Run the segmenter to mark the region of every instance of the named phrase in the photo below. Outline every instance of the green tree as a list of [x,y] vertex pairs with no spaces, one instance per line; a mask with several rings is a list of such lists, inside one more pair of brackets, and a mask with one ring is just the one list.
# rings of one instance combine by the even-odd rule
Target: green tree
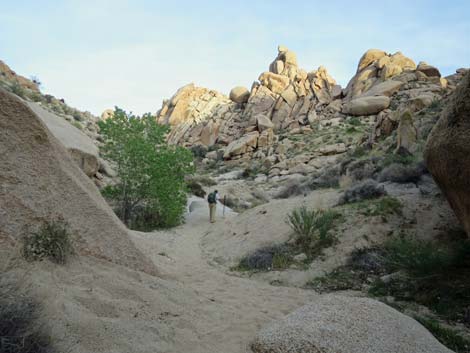
[[99,122],[100,130],[105,140],[102,151],[105,157],[116,164],[119,181],[116,185],[106,187],[103,191],[104,195],[116,201],[118,205],[116,212],[123,222],[132,229],[148,229],[158,227],[169,227],[181,223],[186,204],[186,189],[185,176],[194,172],[192,153],[183,147],[167,145],[165,138],[168,128],[157,123],[154,116],[148,113],[141,117],[130,114],[116,107],[112,118]]

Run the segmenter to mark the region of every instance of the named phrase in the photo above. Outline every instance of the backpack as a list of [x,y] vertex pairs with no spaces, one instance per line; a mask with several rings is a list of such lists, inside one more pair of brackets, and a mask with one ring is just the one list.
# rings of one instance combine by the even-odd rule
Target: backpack
[[209,194],[207,199],[210,204],[212,204],[216,203],[216,195],[214,192]]

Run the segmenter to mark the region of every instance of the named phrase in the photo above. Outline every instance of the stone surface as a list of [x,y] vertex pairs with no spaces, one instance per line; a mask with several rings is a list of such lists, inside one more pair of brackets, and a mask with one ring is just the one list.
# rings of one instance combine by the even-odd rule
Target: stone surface
[[337,353],[341,352],[348,353],[453,353],[445,347],[420,324],[415,320],[376,300],[365,298],[346,297],[331,295],[324,295],[317,298],[312,303],[302,307],[282,319],[273,322],[259,332],[251,345],[251,349],[256,353]]
[[93,140],[81,131],[63,119],[52,113],[46,110],[37,104],[32,102],[27,102],[28,106],[32,109],[58,140],[67,148],[70,154],[77,164],[88,177],[92,177],[98,172],[99,166],[99,151]]
[[85,256],[93,256],[103,261],[109,261],[138,270],[156,274],[155,266],[145,255],[136,248],[127,230],[107,204],[92,181],[85,175],[73,161],[67,150],[32,109],[17,97],[0,88],[0,149],[2,156],[2,166],[0,170],[0,179],[2,183],[0,190],[0,232],[19,244],[26,231],[36,230],[43,222],[59,218],[67,220],[75,252]]
[[274,125],[269,118],[264,115],[257,115],[256,118],[256,123],[259,131],[261,132],[268,129],[272,129],[274,126]]
[[410,111],[406,111],[401,115],[397,131],[397,151],[403,148],[408,151],[413,152],[415,145],[417,141],[417,130],[413,122],[413,116]]
[[359,116],[364,115],[369,115],[376,114],[385,109],[389,107],[390,103],[390,98],[385,96],[371,96],[367,97],[363,97],[357,98],[351,101],[343,106],[343,113],[348,114]]
[[440,72],[437,68],[422,61],[418,64],[417,71],[424,73],[427,77],[441,77],[441,73]]
[[427,166],[439,186],[448,200],[451,206],[458,218],[463,224],[468,235],[470,235],[470,73],[467,73],[451,98],[449,104],[442,113],[439,119],[428,138],[424,155]]
[[238,86],[232,89],[229,96],[232,101],[236,103],[246,103],[248,100],[250,96],[250,92],[249,91],[246,87]]
[[224,153],[224,157],[225,159],[243,154],[247,152],[249,148],[253,149],[257,147],[257,141],[260,133],[256,131],[245,135],[239,139],[234,141],[227,146]]

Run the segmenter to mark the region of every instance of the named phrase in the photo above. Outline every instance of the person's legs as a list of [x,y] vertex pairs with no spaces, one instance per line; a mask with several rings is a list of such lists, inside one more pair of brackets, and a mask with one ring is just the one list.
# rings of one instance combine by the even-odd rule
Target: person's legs
[[215,222],[215,218],[216,204],[209,204],[210,212],[210,222],[213,223]]

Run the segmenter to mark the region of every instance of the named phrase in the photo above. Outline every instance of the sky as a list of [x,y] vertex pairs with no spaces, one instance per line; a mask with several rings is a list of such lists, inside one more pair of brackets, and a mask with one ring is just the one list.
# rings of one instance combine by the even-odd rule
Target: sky
[[425,61],[438,67],[444,75],[452,74],[457,68],[470,66],[470,0],[447,0],[315,1],[241,0],[233,1],[85,0],[0,0],[0,58],[20,75],[40,78],[43,91],[65,99],[69,105],[99,115],[104,110],[116,106],[135,113],[156,112],[161,106],[163,99],[171,98],[178,88],[190,82],[228,94],[232,87],[239,85],[249,87],[277,56],[277,47],[280,43],[297,53],[299,66],[310,72],[322,64],[343,87],[355,73],[359,58],[367,49],[376,48],[392,53],[400,51],[417,62]]

